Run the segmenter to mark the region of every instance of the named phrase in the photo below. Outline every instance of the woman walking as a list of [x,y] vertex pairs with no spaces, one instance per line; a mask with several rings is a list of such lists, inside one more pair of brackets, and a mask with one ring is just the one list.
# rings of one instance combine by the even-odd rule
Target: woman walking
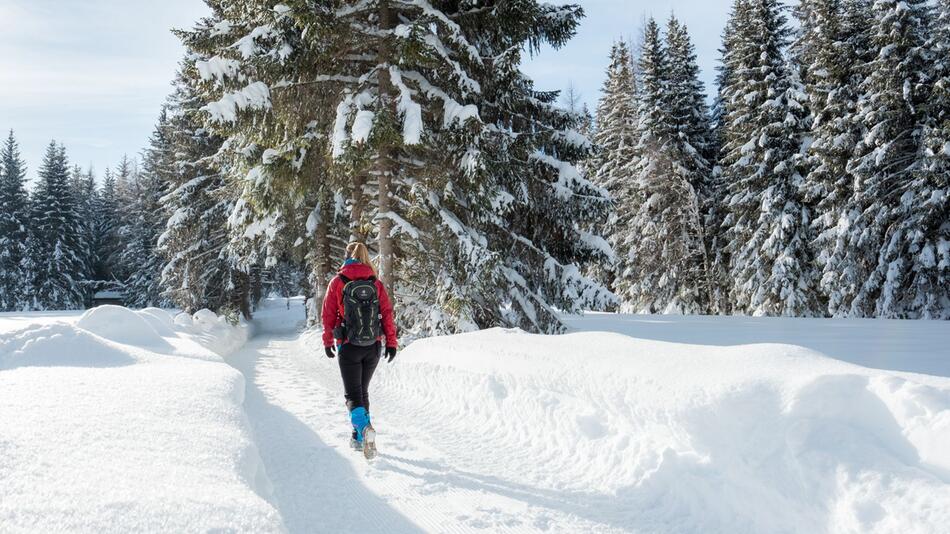
[[362,450],[366,458],[370,459],[376,456],[375,431],[371,423],[369,411],[369,385],[380,358],[381,342],[385,336],[385,355],[390,363],[395,356],[397,348],[396,330],[391,302],[383,284],[376,277],[376,270],[371,262],[367,248],[363,243],[354,242],[347,245],[345,262],[328,286],[322,309],[323,341],[327,358],[333,358],[338,354],[346,401],[353,429],[350,445],[355,449]]

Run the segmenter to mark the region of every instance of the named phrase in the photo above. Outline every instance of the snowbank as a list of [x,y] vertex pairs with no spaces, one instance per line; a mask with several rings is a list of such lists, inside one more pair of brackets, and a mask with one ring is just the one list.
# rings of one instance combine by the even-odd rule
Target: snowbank
[[121,306],[109,305],[103,305],[89,310],[83,314],[77,323],[79,328],[113,341],[134,346],[145,347],[160,352],[172,350],[171,344],[162,337],[146,317],[154,318],[153,313],[137,312]]
[[155,308],[137,311],[108,305],[88,311],[76,320],[29,326],[0,334],[0,531],[277,531],[282,529],[278,513],[266,500],[269,488],[243,412],[244,378],[222,360],[220,354],[243,344],[247,337],[246,326],[232,326],[207,311],[186,326],[178,325],[167,312]]
[[517,492],[531,506],[560,508],[612,530],[661,532],[939,532],[950,520],[950,379],[878,371],[838,361],[801,347],[773,344],[716,347],[643,340],[612,333],[590,332],[541,337],[514,330],[494,330],[415,341],[377,381],[386,398],[397,399],[412,419],[436,422],[445,442],[439,448],[457,456],[447,460],[462,472],[496,476],[497,488],[517,481]]

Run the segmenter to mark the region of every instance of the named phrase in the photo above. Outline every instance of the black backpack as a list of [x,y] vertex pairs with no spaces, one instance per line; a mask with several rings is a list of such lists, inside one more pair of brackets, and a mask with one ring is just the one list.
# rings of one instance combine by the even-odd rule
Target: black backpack
[[343,321],[345,336],[349,343],[358,346],[370,346],[376,343],[381,331],[379,304],[379,298],[374,276],[364,280],[350,280],[344,276],[339,275],[344,284],[343,293],[343,306],[344,310]]

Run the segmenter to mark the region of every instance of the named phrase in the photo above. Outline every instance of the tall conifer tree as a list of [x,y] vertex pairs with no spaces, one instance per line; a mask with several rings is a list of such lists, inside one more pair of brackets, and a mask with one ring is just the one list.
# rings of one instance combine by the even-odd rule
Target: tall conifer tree
[[28,197],[24,185],[26,170],[12,129],[0,150],[0,311],[11,311],[22,310],[28,305],[27,296],[29,289],[29,274],[26,269],[28,252],[27,246],[29,211]]
[[903,261],[894,257],[900,240],[897,222],[907,188],[911,185],[921,146],[922,128],[921,112],[926,103],[926,72],[930,69],[925,47],[930,9],[927,0],[877,0],[873,7],[874,25],[872,43],[875,58],[867,64],[866,76],[860,85],[861,97],[858,107],[858,118],[865,131],[847,168],[857,177],[854,192],[846,206],[847,246],[841,247],[840,255],[829,258],[838,268],[835,315],[870,316],[877,314],[892,317],[900,315],[895,289],[901,285],[899,264]]
[[82,261],[81,228],[74,197],[69,184],[69,169],[65,149],[52,141],[47,148],[39,174],[40,179],[31,198],[30,252],[29,267],[32,278],[31,307],[38,309],[76,309],[83,307],[84,299],[82,284],[84,277],[84,267]]
[[192,85],[197,74],[194,63],[186,60],[175,82],[175,89],[168,102],[171,114],[168,124],[168,132],[176,157],[174,172],[169,174],[168,193],[161,198],[163,208],[170,216],[157,243],[165,261],[162,271],[162,284],[167,297],[178,306],[192,312],[202,308],[218,310],[233,304],[227,291],[232,269],[225,250],[228,241],[227,218],[233,208],[234,200],[224,186],[223,175],[213,164],[213,158],[221,146],[221,139],[211,135],[201,124],[200,109],[202,104]]
[[613,44],[610,54],[610,62],[597,110],[596,129],[592,139],[599,149],[588,166],[595,182],[610,193],[613,206],[601,231],[614,251],[614,262],[607,265],[597,265],[594,271],[611,289],[615,289],[616,277],[628,269],[630,260],[630,248],[635,239],[629,231],[629,222],[640,203],[637,194],[635,170],[637,158],[636,152],[638,115],[636,82],[632,68],[632,59],[625,41],[618,41]]
[[820,287],[829,313],[836,314],[841,304],[839,290],[839,265],[833,259],[841,254],[846,247],[848,222],[844,209],[854,193],[854,177],[847,167],[855,147],[863,135],[863,127],[857,118],[858,86],[867,58],[867,28],[862,22],[870,18],[870,9],[862,0],[805,0],[798,6],[797,15],[802,21],[802,31],[796,43],[796,58],[804,68],[804,83],[812,116],[811,135],[813,141],[806,152],[808,173],[803,186],[803,198],[813,212],[813,227],[815,238],[812,245],[820,271]]
[[727,188],[725,203],[726,249],[729,256],[733,300],[737,310],[757,315],[811,315],[818,312],[808,230],[810,215],[800,199],[801,176],[799,172],[801,147],[806,113],[796,92],[793,74],[783,55],[790,34],[782,6],[775,0],[736,1],[723,65],[728,75],[724,92],[722,127],[722,178]]
[[895,204],[895,222],[889,227],[876,269],[885,278],[874,314],[880,317],[950,319],[950,0],[940,0],[936,7],[938,13],[930,33],[927,73],[931,82],[923,112],[921,153],[913,171],[888,193]]
[[641,312],[680,313],[699,313],[705,311],[708,298],[707,293],[705,252],[696,186],[704,181],[708,166],[699,153],[690,143],[693,96],[688,86],[696,83],[690,72],[690,46],[678,23],[672,22],[670,35],[675,51],[665,45],[656,22],[651,18],[646,25],[644,44],[639,64],[641,75],[640,82],[636,185],[642,201],[635,211],[628,230],[635,237],[630,254],[630,268],[624,271],[617,285],[622,309]]

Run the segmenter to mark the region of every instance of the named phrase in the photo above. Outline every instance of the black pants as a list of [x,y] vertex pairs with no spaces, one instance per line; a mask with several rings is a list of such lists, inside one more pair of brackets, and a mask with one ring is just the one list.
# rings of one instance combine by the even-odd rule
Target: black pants
[[357,407],[362,406],[369,412],[369,385],[379,361],[380,353],[380,343],[378,342],[373,345],[364,347],[357,346],[347,343],[340,348],[338,358],[344,389],[347,408],[350,412]]

